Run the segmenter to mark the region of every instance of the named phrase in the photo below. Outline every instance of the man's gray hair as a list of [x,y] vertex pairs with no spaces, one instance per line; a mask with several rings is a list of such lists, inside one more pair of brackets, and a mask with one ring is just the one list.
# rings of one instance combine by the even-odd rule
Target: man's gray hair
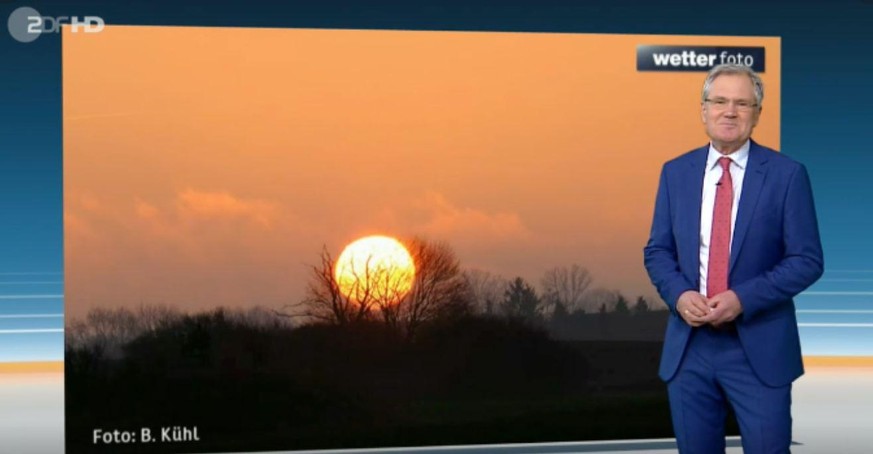
[[744,65],[730,64],[722,64],[714,67],[710,70],[704,82],[702,96],[702,102],[708,98],[712,83],[718,77],[722,75],[729,75],[742,74],[749,77],[753,85],[757,105],[760,109],[764,96],[764,87],[761,79],[756,72],[749,67]]

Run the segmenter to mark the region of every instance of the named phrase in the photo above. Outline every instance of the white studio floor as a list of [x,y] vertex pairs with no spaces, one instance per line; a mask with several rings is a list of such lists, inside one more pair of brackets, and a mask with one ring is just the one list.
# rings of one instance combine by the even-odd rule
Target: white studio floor
[[[867,454],[873,452],[873,366],[840,367],[828,366],[808,366],[806,374],[795,383],[793,412],[795,445],[791,448],[794,454]],[[61,373],[0,375],[0,451],[5,454],[51,454],[63,452],[63,382]],[[597,453],[618,452],[631,454],[676,452],[672,440],[646,440],[630,442],[582,443],[568,443],[533,445],[510,445],[485,447],[463,446],[447,448],[429,448],[344,451],[362,453],[398,453],[403,452],[430,453]],[[738,440],[731,438],[727,452],[731,454],[743,453]]]

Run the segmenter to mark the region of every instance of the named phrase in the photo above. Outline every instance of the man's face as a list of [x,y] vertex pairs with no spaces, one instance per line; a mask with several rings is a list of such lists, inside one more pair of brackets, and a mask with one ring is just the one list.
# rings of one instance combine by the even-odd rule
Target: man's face
[[756,105],[753,84],[749,77],[743,74],[726,74],[718,77],[713,81],[707,99],[702,106],[702,116],[707,134],[711,139],[715,148],[724,153],[729,153],[734,151],[744,144],[749,138],[758,121],[760,113],[760,107]]

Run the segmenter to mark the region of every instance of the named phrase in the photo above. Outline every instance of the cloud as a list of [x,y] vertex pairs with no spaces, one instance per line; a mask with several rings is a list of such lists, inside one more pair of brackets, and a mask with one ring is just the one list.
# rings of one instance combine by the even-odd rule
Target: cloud
[[422,236],[433,240],[447,241],[457,248],[465,250],[478,251],[505,247],[508,243],[517,244],[527,242],[533,239],[533,235],[518,213],[504,210],[483,209],[458,203],[437,192],[429,191],[418,196],[400,200],[375,212],[372,217],[361,225],[355,225],[358,231],[374,230],[410,236]]
[[211,260],[220,255],[251,255],[261,253],[270,248],[267,243],[281,241],[284,235],[300,231],[294,218],[283,211],[279,204],[263,199],[248,199],[226,192],[204,191],[189,188],[178,192],[165,199],[139,197],[116,200],[108,196],[78,195],[69,198],[64,215],[68,244],[78,250],[102,250],[109,255],[156,256],[162,251],[169,251],[182,257],[197,258],[199,262]]
[[99,200],[95,196],[88,194],[81,194],[77,199],[77,201],[82,208],[83,209],[90,212],[94,212],[101,209],[101,204]]
[[99,218],[105,210],[100,200],[95,195],[84,193],[78,193],[70,191],[66,195],[65,207],[63,215],[64,228],[64,232],[68,239],[71,238],[95,237],[97,234],[92,226],[92,222],[95,218]]
[[184,218],[190,217],[206,219],[246,219],[263,227],[270,228],[274,225],[279,213],[278,207],[272,203],[257,199],[245,199],[234,196],[226,192],[210,192],[187,189],[177,195],[176,204],[179,215]]
[[135,212],[139,218],[149,220],[157,218],[161,214],[158,208],[142,200],[137,200],[135,203]]
[[530,232],[524,224],[517,213],[501,211],[493,212],[458,205],[453,203],[444,196],[435,192],[429,192],[413,202],[414,208],[422,214],[422,222],[418,224],[418,229],[428,235],[438,237],[476,239],[490,242],[523,239],[531,237]]
[[251,302],[274,306],[298,296],[297,285],[305,279],[306,268],[300,265],[303,256],[296,244],[304,233],[299,221],[281,202],[263,198],[246,198],[226,191],[211,191],[189,188],[160,197],[154,194],[120,198],[112,194],[91,197],[85,204],[82,197],[68,198],[65,212],[69,307],[77,314],[94,305],[134,305],[146,302],[177,304],[187,307],[205,307],[242,305]]

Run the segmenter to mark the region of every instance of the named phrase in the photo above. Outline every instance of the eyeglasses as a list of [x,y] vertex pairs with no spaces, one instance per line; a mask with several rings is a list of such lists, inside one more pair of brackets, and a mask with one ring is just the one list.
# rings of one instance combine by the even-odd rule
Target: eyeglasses
[[758,104],[751,101],[742,99],[736,100],[731,100],[724,98],[707,98],[703,101],[710,104],[715,110],[726,110],[732,102],[737,111],[748,112],[752,110],[753,108],[758,107]]

